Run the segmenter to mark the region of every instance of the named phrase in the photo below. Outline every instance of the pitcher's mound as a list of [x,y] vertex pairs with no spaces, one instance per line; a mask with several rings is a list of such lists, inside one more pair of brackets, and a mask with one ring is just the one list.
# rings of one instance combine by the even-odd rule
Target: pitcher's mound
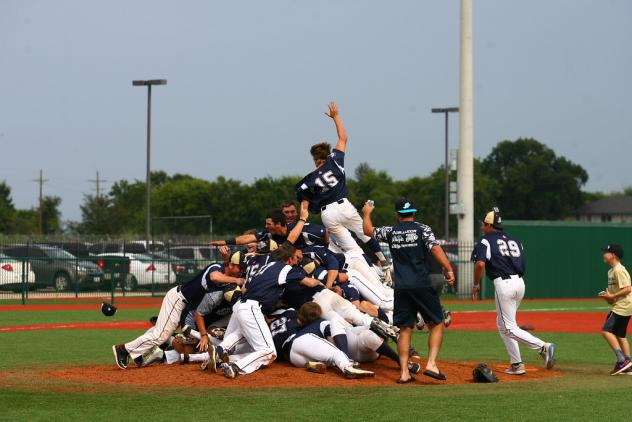
[[[201,372],[197,364],[176,365],[155,365],[144,368],[137,368],[132,365],[126,370],[121,370],[113,363],[107,366],[89,367],[71,367],[53,370],[46,374],[52,378],[96,384],[123,384],[145,386],[221,388],[230,387],[248,388],[277,387],[394,386],[399,374],[397,365],[389,359],[381,358],[374,363],[361,364],[361,368],[375,372],[375,377],[359,379],[345,379],[337,368],[329,368],[325,374],[312,373],[284,362],[275,362],[269,367],[261,369],[252,374],[240,376],[234,379],[227,379],[219,373]],[[414,375],[417,381],[408,385],[453,384],[463,384],[472,383],[472,372],[477,364],[465,362],[449,362],[441,361],[439,367],[447,377],[447,381],[439,381],[420,374]],[[525,376],[511,376],[504,373],[505,365],[494,364],[490,366],[501,382],[520,382],[561,375],[559,371],[550,371],[540,367],[528,367]]]

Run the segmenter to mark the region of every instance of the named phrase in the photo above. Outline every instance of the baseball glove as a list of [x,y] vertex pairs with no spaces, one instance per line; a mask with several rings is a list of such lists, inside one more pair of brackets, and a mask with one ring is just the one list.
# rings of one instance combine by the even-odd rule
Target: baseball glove
[[497,377],[489,367],[485,364],[481,362],[473,371],[473,378],[474,382],[479,383],[495,383],[499,382]]
[[195,345],[197,344],[197,340],[193,339],[196,343],[192,343],[190,339],[187,338],[180,334],[176,335],[171,345],[173,349],[180,353],[185,353],[189,354],[196,353]]

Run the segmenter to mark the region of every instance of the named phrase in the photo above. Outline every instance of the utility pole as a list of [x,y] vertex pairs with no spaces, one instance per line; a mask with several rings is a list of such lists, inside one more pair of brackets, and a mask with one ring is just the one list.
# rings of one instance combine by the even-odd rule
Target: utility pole
[[41,168],[39,174],[39,179],[34,179],[33,181],[39,184],[39,231],[40,235],[43,235],[43,184],[50,179],[43,179],[43,171]]
[[99,171],[97,171],[96,174],[96,179],[90,180],[88,181],[96,184],[96,197],[99,198],[101,197],[101,185],[102,183],[106,183],[109,181],[102,179],[100,179]]

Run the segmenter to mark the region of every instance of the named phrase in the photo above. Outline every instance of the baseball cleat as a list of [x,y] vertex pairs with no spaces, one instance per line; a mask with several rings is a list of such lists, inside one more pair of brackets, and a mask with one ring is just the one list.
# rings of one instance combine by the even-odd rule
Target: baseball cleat
[[361,378],[374,377],[374,372],[363,370],[358,368],[354,368],[351,364],[343,369],[343,375],[347,378]]
[[545,343],[540,353],[545,361],[545,365],[546,369],[552,369],[555,364],[555,355],[556,347],[555,343]]
[[112,346],[112,350],[114,355],[117,366],[122,369],[127,369],[129,354],[121,343],[120,345],[116,345]]
[[318,373],[322,374],[326,372],[326,364],[322,362],[311,361],[306,364],[306,369],[310,372]]
[[506,374],[511,375],[522,375],[526,374],[525,364],[521,363],[517,363],[515,364],[511,364],[511,366],[504,371]]
[[142,356],[142,362],[141,367],[145,367],[153,363],[160,362],[163,360],[164,356],[164,351],[157,346],[155,346],[151,351]]
[[451,324],[452,320],[451,313],[449,310],[443,309],[444,323],[445,328],[449,327]]
[[413,361],[409,361],[407,365],[408,367],[409,372],[416,374],[420,373],[421,369],[421,365],[418,363]]
[[209,368],[212,372],[216,372],[217,364],[218,360],[217,350],[215,346],[211,344],[209,344],[207,352],[209,358],[200,365],[200,369],[203,371]]
[[424,327],[425,326],[425,322],[421,314],[419,313],[417,313],[416,324],[415,324],[417,329],[421,331]]
[[625,359],[624,361],[616,363],[613,369],[610,373],[610,375],[618,375],[623,373],[627,370],[631,368],[632,368],[632,361],[629,359]]
[[384,338],[389,338],[397,341],[399,334],[398,330],[393,326],[389,325],[383,321],[378,318],[373,318],[373,319],[370,325],[370,329],[381,337]]
[[238,372],[236,367],[234,364],[228,363],[221,363],[220,368],[222,373],[226,378],[233,379],[237,376]]

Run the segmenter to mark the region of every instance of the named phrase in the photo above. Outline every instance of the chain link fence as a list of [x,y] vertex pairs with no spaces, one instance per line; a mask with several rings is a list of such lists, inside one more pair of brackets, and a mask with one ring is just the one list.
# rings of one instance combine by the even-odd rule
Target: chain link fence
[[[217,247],[209,246],[207,239],[190,238],[155,240],[148,242],[139,240],[111,239],[102,240],[90,239],[73,240],[56,238],[32,239],[0,239],[0,300],[22,303],[38,299],[50,300],[89,297],[109,297],[112,302],[118,297],[139,296],[162,296],[173,286],[187,282],[210,263],[223,261]],[[446,243],[443,247],[455,270],[457,281],[453,287],[446,286],[443,292],[460,297],[467,297],[471,291],[473,275],[473,265],[469,260],[473,245]],[[430,266],[432,277],[443,278],[441,267],[431,259]],[[387,245],[382,245],[385,253],[389,256]]]

